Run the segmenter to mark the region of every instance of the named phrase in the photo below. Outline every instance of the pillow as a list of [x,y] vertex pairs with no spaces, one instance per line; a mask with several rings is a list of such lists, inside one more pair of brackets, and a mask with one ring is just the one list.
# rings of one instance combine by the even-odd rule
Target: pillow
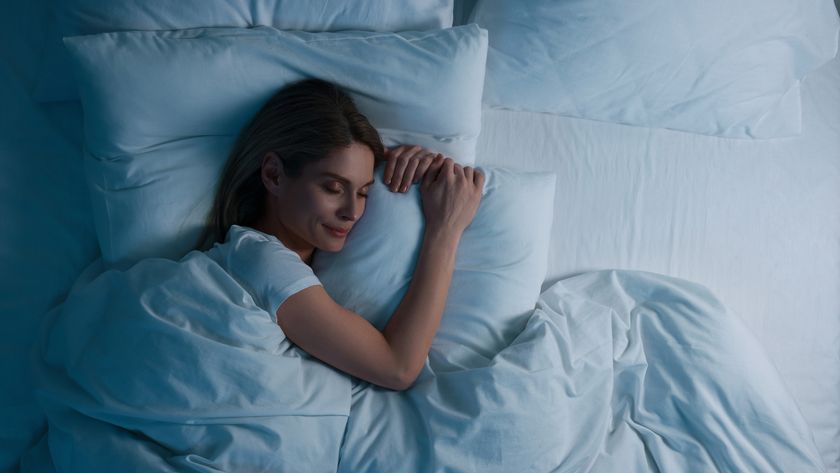
[[478,0],[471,19],[487,29],[490,36],[484,102],[491,107],[540,112],[648,127],[657,127],[735,138],[769,138],[796,135],[801,131],[799,79],[837,54],[838,14],[829,0],[792,1],[786,0],[648,0],[643,2],[564,0]]
[[387,0],[366,0],[350,2],[339,0],[273,0],[256,2],[241,0],[188,0],[166,1],[128,0],[54,0],[58,34],[48,40],[34,96],[40,101],[78,100],[76,88],[71,75],[66,73],[71,67],[66,51],[60,41],[61,37],[131,30],[170,30],[203,27],[246,27],[258,25],[273,26],[279,29],[319,32],[346,30],[396,31],[437,29],[451,27],[453,22],[453,0],[408,0],[397,4]]
[[217,180],[238,133],[270,96],[285,84],[310,76],[341,84],[382,135],[385,144],[416,143],[451,156],[466,164],[472,163],[481,123],[481,96],[487,44],[486,32],[473,24],[444,30],[395,33],[355,32],[327,33],[285,32],[270,27],[198,29],[156,32],[119,32],[65,39],[74,59],[84,114],[86,171],[93,204],[93,214],[103,258],[107,266],[124,266],[148,256],[179,258],[192,248],[211,206]]
[[[500,168],[481,168],[486,177],[482,200],[475,217],[463,235],[456,254],[455,268],[442,320],[430,353],[430,365],[436,371],[449,369],[452,365],[460,367],[484,365],[522,331],[537,301],[546,272],[554,203],[555,175],[551,173],[522,173]],[[422,241],[424,221],[418,186],[412,186],[406,194],[391,193],[382,182],[379,168],[378,177],[370,190],[365,212],[347,238],[344,248],[336,253],[316,251],[313,261],[313,269],[327,291],[336,302],[364,317],[380,330],[384,328],[408,288]]]

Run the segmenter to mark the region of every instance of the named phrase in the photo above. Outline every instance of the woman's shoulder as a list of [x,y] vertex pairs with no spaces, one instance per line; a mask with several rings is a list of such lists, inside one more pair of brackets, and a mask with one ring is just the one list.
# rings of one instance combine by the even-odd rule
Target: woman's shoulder
[[234,224],[229,229],[224,244],[234,249],[239,249],[243,247],[262,247],[267,246],[272,247],[274,251],[288,252],[297,255],[293,251],[289,249],[275,236],[261,231],[249,226]]
[[226,237],[225,242],[232,241],[238,241],[244,239],[252,239],[260,241],[268,241],[282,244],[276,236],[268,234],[249,226],[243,225],[233,224],[229,229]]
[[216,245],[208,251],[208,255],[229,272],[239,275],[252,274],[277,277],[281,273],[289,276],[312,275],[312,270],[300,257],[297,253],[285,246],[277,237],[243,225],[232,225],[228,231],[225,242]]
[[275,261],[280,260],[289,264],[305,264],[295,252],[287,248],[276,236],[268,234],[248,226],[234,224],[229,229],[224,242],[215,244],[206,254],[226,266],[228,266],[235,260],[254,262],[269,259]]
[[212,259],[252,294],[258,305],[273,315],[282,300],[299,290],[320,283],[311,268],[301,260],[298,254],[284,246],[278,238],[247,226],[233,225],[228,231],[225,242],[214,246],[207,253]]

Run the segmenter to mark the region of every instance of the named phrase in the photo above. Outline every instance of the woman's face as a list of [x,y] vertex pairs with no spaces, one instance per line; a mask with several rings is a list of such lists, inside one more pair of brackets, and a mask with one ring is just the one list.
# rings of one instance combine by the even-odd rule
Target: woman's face
[[275,235],[288,247],[299,254],[304,261],[309,261],[315,248],[332,252],[342,250],[348,233],[363,214],[369,186],[373,184],[374,155],[366,145],[354,142],[348,147],[335,149],[323,159],[304,166],[300,176],[292,178],[285,176],[280,170],[280,163],[275,154],[263,160],[262,177],[268,191],[267,215],[263,217],[261,231]]

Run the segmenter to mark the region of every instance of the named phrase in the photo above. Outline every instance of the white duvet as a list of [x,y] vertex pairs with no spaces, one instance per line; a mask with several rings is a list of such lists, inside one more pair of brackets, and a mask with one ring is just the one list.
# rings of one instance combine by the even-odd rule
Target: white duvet
[[[50,423],[46,436],[23,460],[22,471],[167,471],[190,472],[322,471],[595,472],[746,472],[824,472],[808,426],[761,348],[739,320],[728,313],[707,290],[695,284],[649,273],[616,271],[588,273],[558,282],[543,293],[528,323],[515,340],[490,359],[466,368],[441,359],[431,359],[411,389],[403,392],[390,391],[347,376],[300,351],[240,285],[203,253],[192,252],[179,262],[150,258],[125,271],[108,271],[75,288],[65,303],[47,316],[34,354],[36,393]],[[457,354],[457,346],[438,352]]]

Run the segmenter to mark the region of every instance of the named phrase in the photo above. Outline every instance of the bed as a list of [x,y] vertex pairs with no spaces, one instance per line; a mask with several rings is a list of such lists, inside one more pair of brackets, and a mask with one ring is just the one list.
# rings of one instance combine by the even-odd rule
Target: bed
[[[416,24],[382,27],[371,42],[415,45],[400,60],[407,70],[422,75],[425,47],[440,54],[431,101],[440,106],[436,117],[424,102],[374,100],[390,83],[376,83],[352,55],[331,53],[319,37],[252,26],[248,19],[198,33],[124,33],[105,41],[98,35],[70,42],[75,59],[51,70],[56,83],[44,85],[44,59],[68,21],[50,1],[18,2],[2,20],[2,140],[0,144],[2,227],[3,382],[0,409],[0,471],[231,471],[402,471],[840,471],[840,74],[836,13],[829,2],[799,2],[821,25],[795,47],[814,51],[807,61],[787,50],[774,57],[797,71],[766,69],[766,54],[753,65],[755,88],[781,73],[783,85],[769,104],[740,98],[711,122],[697,119],[708,99],[722,96],[716,83],[689,103],[657,113],[652,104],[683,92],[658,89],[642,109],[618,86],[578,104],[563,97],[588,94],[561,72],[516,75],[526,59],[504,50],[502,28],[518,7],[488,0],[476,2],[406,2],[426,8]],[[155,278],[168,274],[175,289],[209,272],[199,255],[175,263],[189,247],[175,242],[168,218],[184,220],[185,211],[138,214],[102,223],[102,202],[113,197],[94,177],[114,161],[93,162],[88,155],[125,145],[119,154],[178,146],[186,157],[231,143],[229,134],[200,133],[207,142],[185,142],[161,131],[185,123],[177,113],[162,120],[159,129],[120,128],[132,118],[96,101],[127,86],[99,69],[106,57],[139,73],[134,96],[149,97],[158,87],[139,93],[144,77],[162,78],[175,62],[119,59],[185,43],[248,45],[234,56],[261,65],[277,36],[326,48],[310,63],[293,65],[296,72],[333,67],[368,107],[389,142],[419,142],[488,169],[493,178],[486,194],[484,226],[476,225],[450,305],[451,314],[415,387],[394,393],[340,375],[299,353],[279,334],[256,336],[252,329],[271,325],[224,274],[210,271],[203,304],[226,304],[256,325],[237,326],[209,319],[196,324],[217,343],[235,331],[252,351],[220,351],[205,360],[171,345],[142,361],[162,370],[115,365],[85,354],[107,349],[130,361],[137,347],[102,335],[136,332],[167,333],[183,346],[207,342],[165,318],[111,320],[115,307],[145,312],[102,297],[130,289],[165,307],[173,306]],[[359,247],[342,258],[321,260],[319,276],[345,304],[383,323],[410,274],[412,253],[366,258],[371,248]],[[166,373],[214,370],[223,365],[291,389],[282,396],[223,397],[225,390],[199,394]],[[416,208],[380,190],[381,212],[407,219],[394,239],[370,240],[379,249],[417,234]],[[650,1],[638,24],[674,12],[665,3]],[[238,117],[254,109],[254,95],[229,99]],[[78,98],[64,77],[91,77]],[[350,287],[378,265],[393,270]],[[391,114],[377,104],[405,107],[411,113]],[[270,376],[277,356],[292,364]],[[228,386],[241,378],[219,377],[210,386]],[[243,81],[222,62],[218,75]],[[428,86],[406,80],[407,96]],[[78,9],[102,7],[92,0],[75,0]],[[533,94],[510,97],[517,82]],[[450,33],[419,33],[464,24]],[[132,209],[133,202],[116,202],[110,209]],[[760,21],[773,21],[774,1]],[[175,23],[135,30],[177,29]],[[654,60],[649,68],[676,74]],[[418,31],[393,39],[388,31]],[[183,398],[157,396],[169,388]],[[269,406],[298,406],[280,414]],[[154,106],[129,102],[140,113]],[[304,22],[288,30],[318,29]],[[218,171],[201,168],[206,182]],[[104,123],[91,133],[91,116]],[[524,15],[511,31],[533,19]],[[750,119],[749,106],[764,111]],[[572,10],[586,2],[564,2]]]

